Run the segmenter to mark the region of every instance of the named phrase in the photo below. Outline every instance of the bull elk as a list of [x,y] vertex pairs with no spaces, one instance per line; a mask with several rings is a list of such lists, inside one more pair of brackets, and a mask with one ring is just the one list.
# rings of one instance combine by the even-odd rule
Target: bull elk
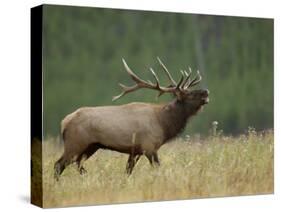
[[161,60],[157,58],[165,74],[170,81],[170,85],[166,87],[161,86],[157,76],[151,67],[150,70],[156,82],[146,81],[137,76],[129,67],[124,59],[122,59],[125,69],[131,78],[136,84],[132,86],[127,86],[120,84],[122,91],[120,95],[113,97],[114,101],[131,92],[144,88],[155,90],[159,92],[159,96],[165,93],[169,93],[173,94],[175,98],[170,102],[166,104],[132,103],[116,106],[87,107],[83,107],[66,116],[61,123],[61,133],[64,144],[64,152],[60,159],[55,163],[55,177],[57,180],[66,167],[73,162],[77,163],[80,175],[86,172],[81,163],[90,157],[99,149],[107,149],[112,150],[129,155],[126,168],[126,172],[130,175],[134,167],[141,156],[145,155],[152,166],[156,165],[160,165],[157,153],[158,149],[163,145],[179,134],[184,128],[189,118],[197,113],[203,105],[207,104],[209,100],[209,91],[201,89],[199,90],[190,90],[190,88],[198,84],[201,80],[201,76],[198,70],[196,77],[191,80],[191,69],[188,71],[181,71],[181,79],[177,82],[174,80],[166,67]]

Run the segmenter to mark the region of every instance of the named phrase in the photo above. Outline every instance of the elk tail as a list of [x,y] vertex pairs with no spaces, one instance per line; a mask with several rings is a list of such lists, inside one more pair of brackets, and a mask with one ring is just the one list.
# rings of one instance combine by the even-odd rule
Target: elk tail
[[65,132],[66,130],[63,124],[64,123],[61,123],[61,127],[60,138],[61,143],[64,143],[65,141]]
[[64,128],[61,132],[61,140],[64,144],[65,142],[65,138],[66,130]]

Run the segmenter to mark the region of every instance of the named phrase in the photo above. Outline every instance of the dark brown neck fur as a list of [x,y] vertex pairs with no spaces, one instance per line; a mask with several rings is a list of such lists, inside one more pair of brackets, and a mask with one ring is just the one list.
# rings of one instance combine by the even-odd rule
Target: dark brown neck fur
[[191,104],[186,103],[179,101],[176,99],[164,106],[161,110],[159,114],[159,118],[160,124],[162,127],[164,131],[164,142],[166,142],[171,139],[175,137],[180,133],[182,132],[185,127],[188,120],[192,115],[196,114],[200,107],[197,107]]

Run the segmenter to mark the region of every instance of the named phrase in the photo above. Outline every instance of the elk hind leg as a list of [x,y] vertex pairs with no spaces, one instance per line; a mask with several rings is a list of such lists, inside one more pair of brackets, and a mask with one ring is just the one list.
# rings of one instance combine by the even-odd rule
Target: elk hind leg
[[55,164],[54,167],[54,176],[57,181],[59,180],[59,176],[63,173],[64,170],[67,166],[68,164],[69,166],[70,162],[65,156],[64,154]]
[[84,174],[87,173],[87,171],[83,166],[83,162],[84,162],[90,157],[99,149],[98,145],[94,144],[90,144],[83,152],[83,153],[80,154],[77,159],[78,170],[81,176],[82,175]]
[[86,155],[82,153],[81,156],[80,154],[77,160],[77,167],[80,174],[81,175],[86,174],[87,172],[87,170],[83,167],[83,163],[86,159]]

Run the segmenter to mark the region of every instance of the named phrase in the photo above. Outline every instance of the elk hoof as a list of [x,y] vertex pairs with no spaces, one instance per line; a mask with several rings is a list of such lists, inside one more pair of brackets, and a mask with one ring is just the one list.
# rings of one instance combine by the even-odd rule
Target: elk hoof
[[86,169],[84,167],[80,167],[79,171],[80,175],[83,175],[87,173]]
[[59,175],[55,174],[54,177],[54,178],[58,183],[59,179]]
[[60,164],[58,163],[55,164],[54,173],[54,179],[57,181],[59,181],[59,179],[61,172]]

